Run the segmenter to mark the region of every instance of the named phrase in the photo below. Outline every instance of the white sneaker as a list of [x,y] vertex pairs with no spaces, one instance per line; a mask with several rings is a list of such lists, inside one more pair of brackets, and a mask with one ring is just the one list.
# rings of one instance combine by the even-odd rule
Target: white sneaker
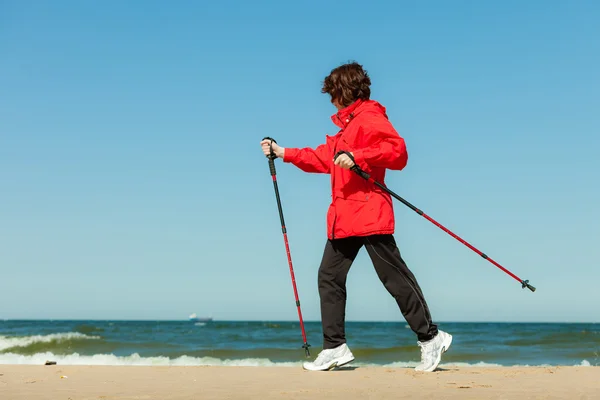
[[332,349],[325,349],[321,351],[315,361],[303,363],[303,368],[307,370],[316,371],[323,371],[332,369],[349,363],[355,359],[349,348],[346,344],[344,344]]
[[434,338],[426,342],[418,342],[418,344],[421,348],[421,363],[415,369],[416,371],[431,372],[435,370],[440,363],[442,354],[447,351],[451,344],[452,340],[452,336],[449,334],[440,330]]

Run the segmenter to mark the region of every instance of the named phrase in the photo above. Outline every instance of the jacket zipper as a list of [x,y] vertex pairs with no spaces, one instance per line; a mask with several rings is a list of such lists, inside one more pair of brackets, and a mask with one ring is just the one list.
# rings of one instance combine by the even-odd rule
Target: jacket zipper
[[[332,227],[332,240],[335,239],[335,226],[336,216],[334,213],[334,217]],[[335,211],[334,212],[335,214]]]

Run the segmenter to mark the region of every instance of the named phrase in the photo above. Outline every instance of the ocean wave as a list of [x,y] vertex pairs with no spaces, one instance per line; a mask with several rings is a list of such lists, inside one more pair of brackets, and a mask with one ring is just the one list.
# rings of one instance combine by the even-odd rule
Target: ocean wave
[[[25,364],[30,365],[42,365],[47,361],[54,361],[61,365],[95,365],[118,366],[234,366],[257,367],[300,367],[303,362],[274,362],[265,358],[223,359],[211,357],[200,357],[182,356],[174,358],[164,357],[143,357],[136,353],[128,356],[116,356],[112,354],[98,354],[90,356],[80,355],[76,353],[68,355],[56,355],[49,352],[30,355],[25,355],[10,353],[0,354],[0,364],[7,365]],[[451,363],[441,363],[439,368],[464,368],[477,367],[481,368],[500,367],[504,368],[511,367],[547,367],[551,365],[521,365],[517,364],[509,366],[492,363],[480,362],[473,363],[453,362]],[[419,363],[415,362],[397,362],[385,364],[379,364],[355,362],[350,366],[360,367],[413,368]],[[592,366],[588,360],[583,360],[578,364],[573,365],[587,367]]]
[[96,340],[102,338],[98,336],[90,336],[77,332],[68,332],[64,333],[57,333],[46,335],[22,336],[23,337],[13,336],[0,336],[0,352],[15,348],[27,347],[39,343],[59,343],[76,340]]
[[30,355],[23,355],[11,353],[0,354],[0,364],[44,364],[47,360],[55,361],[61,365],[97,365],[120,366],[301,366],[300,362],[273,362],[268,359],[251,358],[245,359],[221,359],[210,357],[199,357],[181,356],[176,358],[172,358],[160,356],[156,357],[143,357],[136,353],[129,356],[116,356],[112,354],[98,354],[90,356],[80,355],[76,353],[69,355],[58,355],[49,352]]

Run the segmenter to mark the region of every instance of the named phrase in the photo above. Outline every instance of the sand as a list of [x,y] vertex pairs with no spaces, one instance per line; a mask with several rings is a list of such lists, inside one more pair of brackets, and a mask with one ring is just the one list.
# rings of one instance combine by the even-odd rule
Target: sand
[[72,400],[99,399],[155,399],[159,400],[184,399],[409,399],[600,399],[600,367],[567,367],[449,368],[431,373],[417,373],[407,368],[364,367],[325,372],[311,372],[291,367],[170,367],[126,366],[50,366],[0,365],[0,400],[28,400],[49,399]]

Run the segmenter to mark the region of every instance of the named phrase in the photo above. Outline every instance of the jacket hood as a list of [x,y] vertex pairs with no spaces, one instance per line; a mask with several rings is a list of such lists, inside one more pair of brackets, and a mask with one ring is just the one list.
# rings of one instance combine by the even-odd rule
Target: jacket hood
[[363,100],[359,99],[347,107],[340,110],[337,113],[332,115],[331,119],[334,124],[341,128],[345,128],[350,121],[361,113],[366,111],[378,113],[384,115],[387,119],[386,108],[376,101],[372,100]]

